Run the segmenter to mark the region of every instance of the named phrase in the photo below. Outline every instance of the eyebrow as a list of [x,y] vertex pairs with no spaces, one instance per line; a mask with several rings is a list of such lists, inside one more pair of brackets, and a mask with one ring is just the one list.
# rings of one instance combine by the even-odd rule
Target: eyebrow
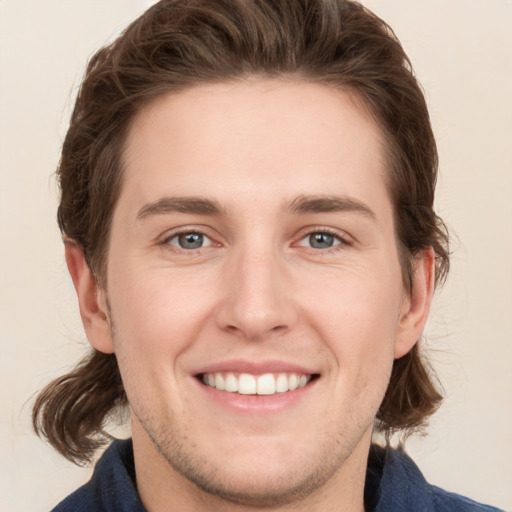
[[136,216],[137,220],[142,220],[152,216],[171,213],[179,213],[203,215],[221,215],[225,213],[222,207],[215,201],[200,197],[165,197],[144,205],[138,212]]
[[294,213],[302,214],[313,213],[346,212],[353,212],[361,214],[375,221],[376,217],[375,212],[368,206],[358,200],[353,198],[328,195],[301,195],[289,203],[287,209]]
[[[225,211],[217,201],[201,197],[165,197],[144,205],[138,212],[136,216],[137,220],[143,220],[151,216],[173,213],[179,213],[214,216],[215,215],[224,215]],[[362,202],[352,198],[327,195],[302,195],[289,202],[286,206],[286,210],[296,214],[342,212],[353,212],[362,214],[372,219],[376,218],[374,211]]]

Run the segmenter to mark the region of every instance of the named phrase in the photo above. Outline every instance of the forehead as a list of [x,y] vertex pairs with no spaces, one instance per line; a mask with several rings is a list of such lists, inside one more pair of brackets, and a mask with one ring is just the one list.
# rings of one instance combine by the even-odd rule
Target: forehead
[[137,202],[155,200],[157,195],[214,195],[218,200],[228,202],[235,197],[250,200],[257,193],[290,202],[298,195],[311,194],[371,195],[377,190],[382,195],[385,170],[383,146],[380,129],[348,92],[318,84],[275,80],[257,80],[228,84],[202,85],[158,98],[141,110],[134,120],[127,138],[124,155],[124,195],[137,195]]

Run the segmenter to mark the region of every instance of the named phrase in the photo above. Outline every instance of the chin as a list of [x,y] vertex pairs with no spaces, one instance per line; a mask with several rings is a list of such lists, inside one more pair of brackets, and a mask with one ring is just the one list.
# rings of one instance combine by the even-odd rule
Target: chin
[[207,471],[199,471],[195,468],[181,468],[181,473],[204,493],[235,504],[245,505],[255,507],[264,507],[284,505],[305,499],[323,486],[335,473],[335,468],[303,467],[299,472],[296,468],[291,470],[288,464],[285,469],[267,463],[266,468],[256,467],[247,463],[244,471],[225,471],[219,468],[202,468]]
[[190,442],[188,437],[177,430],[156,436],[144,428],[154,447],[165,460],[168,467],[194,486],[208,501],[214,497],[236,504],[258,507],[278,506],[292,503],[306,498],[325,485],[334,475],[347,457],[340,453],[333,458],[332,446],[328,453],[317,453],[313,450],[303,449],[311,443],[295,442],[291,448],[289,443],[283,443],[275,439],[266,441],[258,436],[244,443],[234,437],[230,446],[223,442],[205,447]]

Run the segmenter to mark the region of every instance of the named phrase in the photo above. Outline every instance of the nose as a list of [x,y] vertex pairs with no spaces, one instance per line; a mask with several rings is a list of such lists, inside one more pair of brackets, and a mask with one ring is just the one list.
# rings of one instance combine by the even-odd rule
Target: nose
[[223,297],[218,306],[216,313],[216,320],[220,328],[247,340],[260,341],[279,333],[283,333],[289,330],[297,320],[298,316],[297,306],[293,301],[290,271],[286,264],[273,250],[269,249],[262,251],[241,251],[227,262],[222,278]]

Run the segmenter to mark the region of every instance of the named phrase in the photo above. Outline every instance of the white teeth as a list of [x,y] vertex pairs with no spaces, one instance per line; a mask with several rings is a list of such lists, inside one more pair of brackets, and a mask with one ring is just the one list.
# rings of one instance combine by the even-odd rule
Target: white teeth
[[236,376],[232,373],[228,373],[226,374],[225,385],[225,390],[231,392],[237,392],[238,390],[238,382]]
[[215,387],[220,390],[224,390],[225,388],[225,382],[224,378],[220,373],[216,373],[215,376]]
[[297,374],[291,374],[288,379],[288,387],[290,391],[293,390],[297,389],[299,384],[299,376],[298,378]]
[[258,377],[256,386],[257,390],[257,394],[262,395],[273,395],[276,391],[276,385],[274,377],[272,374],[265,374]]
[[208,386],[224,391],[246,395],[272,395],[276,393],[282,393],[304,387],[311,380],[311,375],[292,373],[280,373],[276,374],[268,373],[257,376],[246,373],[237,374],[230,372],[225,373],[209,373],[203,374],[203,383]]
[[252,375],[243,373],[239,375],[238,382],[238,394],[256,394],[256,378]]
[[288,385],[288,378],[286,374],[282,373],[280,373],[277,377],[275,386],[276,392],[280,393],[285,392],[289,390]]

